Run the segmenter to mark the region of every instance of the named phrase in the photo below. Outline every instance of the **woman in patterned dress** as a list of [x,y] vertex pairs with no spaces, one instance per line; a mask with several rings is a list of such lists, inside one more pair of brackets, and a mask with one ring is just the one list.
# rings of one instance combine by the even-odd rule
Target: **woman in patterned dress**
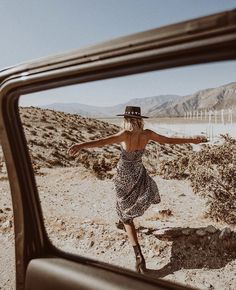
[[80,149],[96,147],[117,143],[121,144],[121,154],[120,159],[117,165],[117,173],[113,180],[115,185],[116,193],[116,210],[120,220],[118,226],[122,223],[133,247],[136,259],[136,270],[140,273],[144,273],[146,268],[146,264],[139,244],[135,227],[133,221],[134,218],[142,215],[151,204],[156,204],[160,202],[160,197],[157,185],[153,179],[148,174],[142,162],[142,156],[149,141],[155,141],[161,144],[175,144],[192,143],[197,144],[203,141],[202,137],[190,138],[171,138],[160,135],[148,129],[143,129],[144,123],[142,118],[148,118],[141,115],[141,111],[140,107],[126,106],[125,113],[117,116],[124,116],[124,129],[118,133],[105,138],[76,144],[70,147],[68,151],[69,155],[74,156]]

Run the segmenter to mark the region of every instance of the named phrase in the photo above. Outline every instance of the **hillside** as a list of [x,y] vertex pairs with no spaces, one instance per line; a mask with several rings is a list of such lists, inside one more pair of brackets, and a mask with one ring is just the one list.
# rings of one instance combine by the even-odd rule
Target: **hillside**
[[173,117],[184,116],[184,113],[189,111],[207,109],[211,109],[218,110],[232,108],[236,109],[236,83],[231,83],[226,85],[215,88],[201,90],[193,94],[185,96],[175,101],[165,103],[154,107],[148,111],[148,115],[152,117],[162,117],[166,116]]
[[[80,151],[75,158],[69,157],[67,153],[68,148],[74,143],[98,139],[109,135],[114,134],[120,130],[118,126],[95,119],[82,117],[76,114],[68,114],[51,110],[31,107],[29,108],[21,108],[20,112],[34,168],[36,171],[45,167],[49,168],[56,167],[69,167],[81,164],[96,176],[101,179],[110,178],[114,175],[116,163],[118,162],[120,151],[120,147],[116,144],[98,148],[84,149]],[[148,149],[144,157],[144,163],[148,170],[152,174],[156,174],[159,167],[159,160],[169,155],[173,154],[177,150],[180,155],[185,153],[192,149],[191,145],[178,145],[174,148],[170,145],[159,145],[151,141],[147,148]]]
[[119,129],[117,126],[93,119],[85,118],[78,115],[66,114],[66,113],[30,107],[31,108],[21,108],[20,112],[33,164],[35,170],[45,167],[49,168],[56,167],[66,167],[75,166],[79,163],[81,163],[87,168],[95,168],[98,163],[105,165],[100,159],[114,158],[118,154],[119,150],[117,145],[112,145],[105,148],[98,148],[95,150],[82,150],[77,158],[72,158],[68,156],[67,151],[70,146],[77,142],[82,142],[88,140],[92,140],[116,133]]

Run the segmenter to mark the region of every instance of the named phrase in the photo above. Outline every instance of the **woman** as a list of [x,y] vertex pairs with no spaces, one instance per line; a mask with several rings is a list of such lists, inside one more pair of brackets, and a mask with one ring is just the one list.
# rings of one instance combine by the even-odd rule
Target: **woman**
[[124,116],[124,129],[118,133],[102,139],[85,142],[71,146],[68,151],[69,155],[74,156],[80,149],[96,147],[116,143],[121,143],[121,154],[120,159],[117,165],[117,174],[114,178],[116,193],[116,210],[121,222],[122,222],[127,233],[129,239],[133,247],[136,259],[136,270],[141,273],[145,273],[146,265],[138,240],[133,220],[136,216],[141,216],[150,205],[160,203],[160,197],[158,188],[155,182],[148,174],[142,163],[142,156],[149,141],[155,141],[161,144],[166,144],[200,143],[203,141],[202,137],[190,138],[171,138],[160,135],[148,129],[143,129],[144,123],[142,118],[148,118],[141,115],[141,111],[140,107],[127,106],[124,114],[120,114],[116,116]]

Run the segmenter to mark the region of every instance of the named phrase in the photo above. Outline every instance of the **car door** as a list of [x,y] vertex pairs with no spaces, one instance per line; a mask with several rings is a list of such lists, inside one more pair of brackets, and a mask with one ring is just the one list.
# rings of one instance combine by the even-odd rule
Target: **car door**
[[69,289],[188,289],[186,287],[132,272],[109,264],[67,253],[60,250],[51,243],[46,232],[34,174],[19,114],[18,103],[19,97],[27,94],[60,87],[144,72],[189,65],[217,61],[236,59],[236,11],[234,10],[155,29],[116,39],[71,53],[47,58],[30,62],[1,71],[0,76],[1,89],[0,94],[0,137],[7,167],[11,191],[14,214],[15,245],[16,257],[16,290],[29,289],[33,290],[42,289]]

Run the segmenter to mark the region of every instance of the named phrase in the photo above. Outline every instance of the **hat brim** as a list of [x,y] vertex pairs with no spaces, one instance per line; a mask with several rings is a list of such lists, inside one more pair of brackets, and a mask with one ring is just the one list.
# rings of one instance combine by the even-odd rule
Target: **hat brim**
[[141,116],[143,115],[139,116],[127,114],[119,114],[115,116],[122,116],[132,118],[150,118],[146,116]]

